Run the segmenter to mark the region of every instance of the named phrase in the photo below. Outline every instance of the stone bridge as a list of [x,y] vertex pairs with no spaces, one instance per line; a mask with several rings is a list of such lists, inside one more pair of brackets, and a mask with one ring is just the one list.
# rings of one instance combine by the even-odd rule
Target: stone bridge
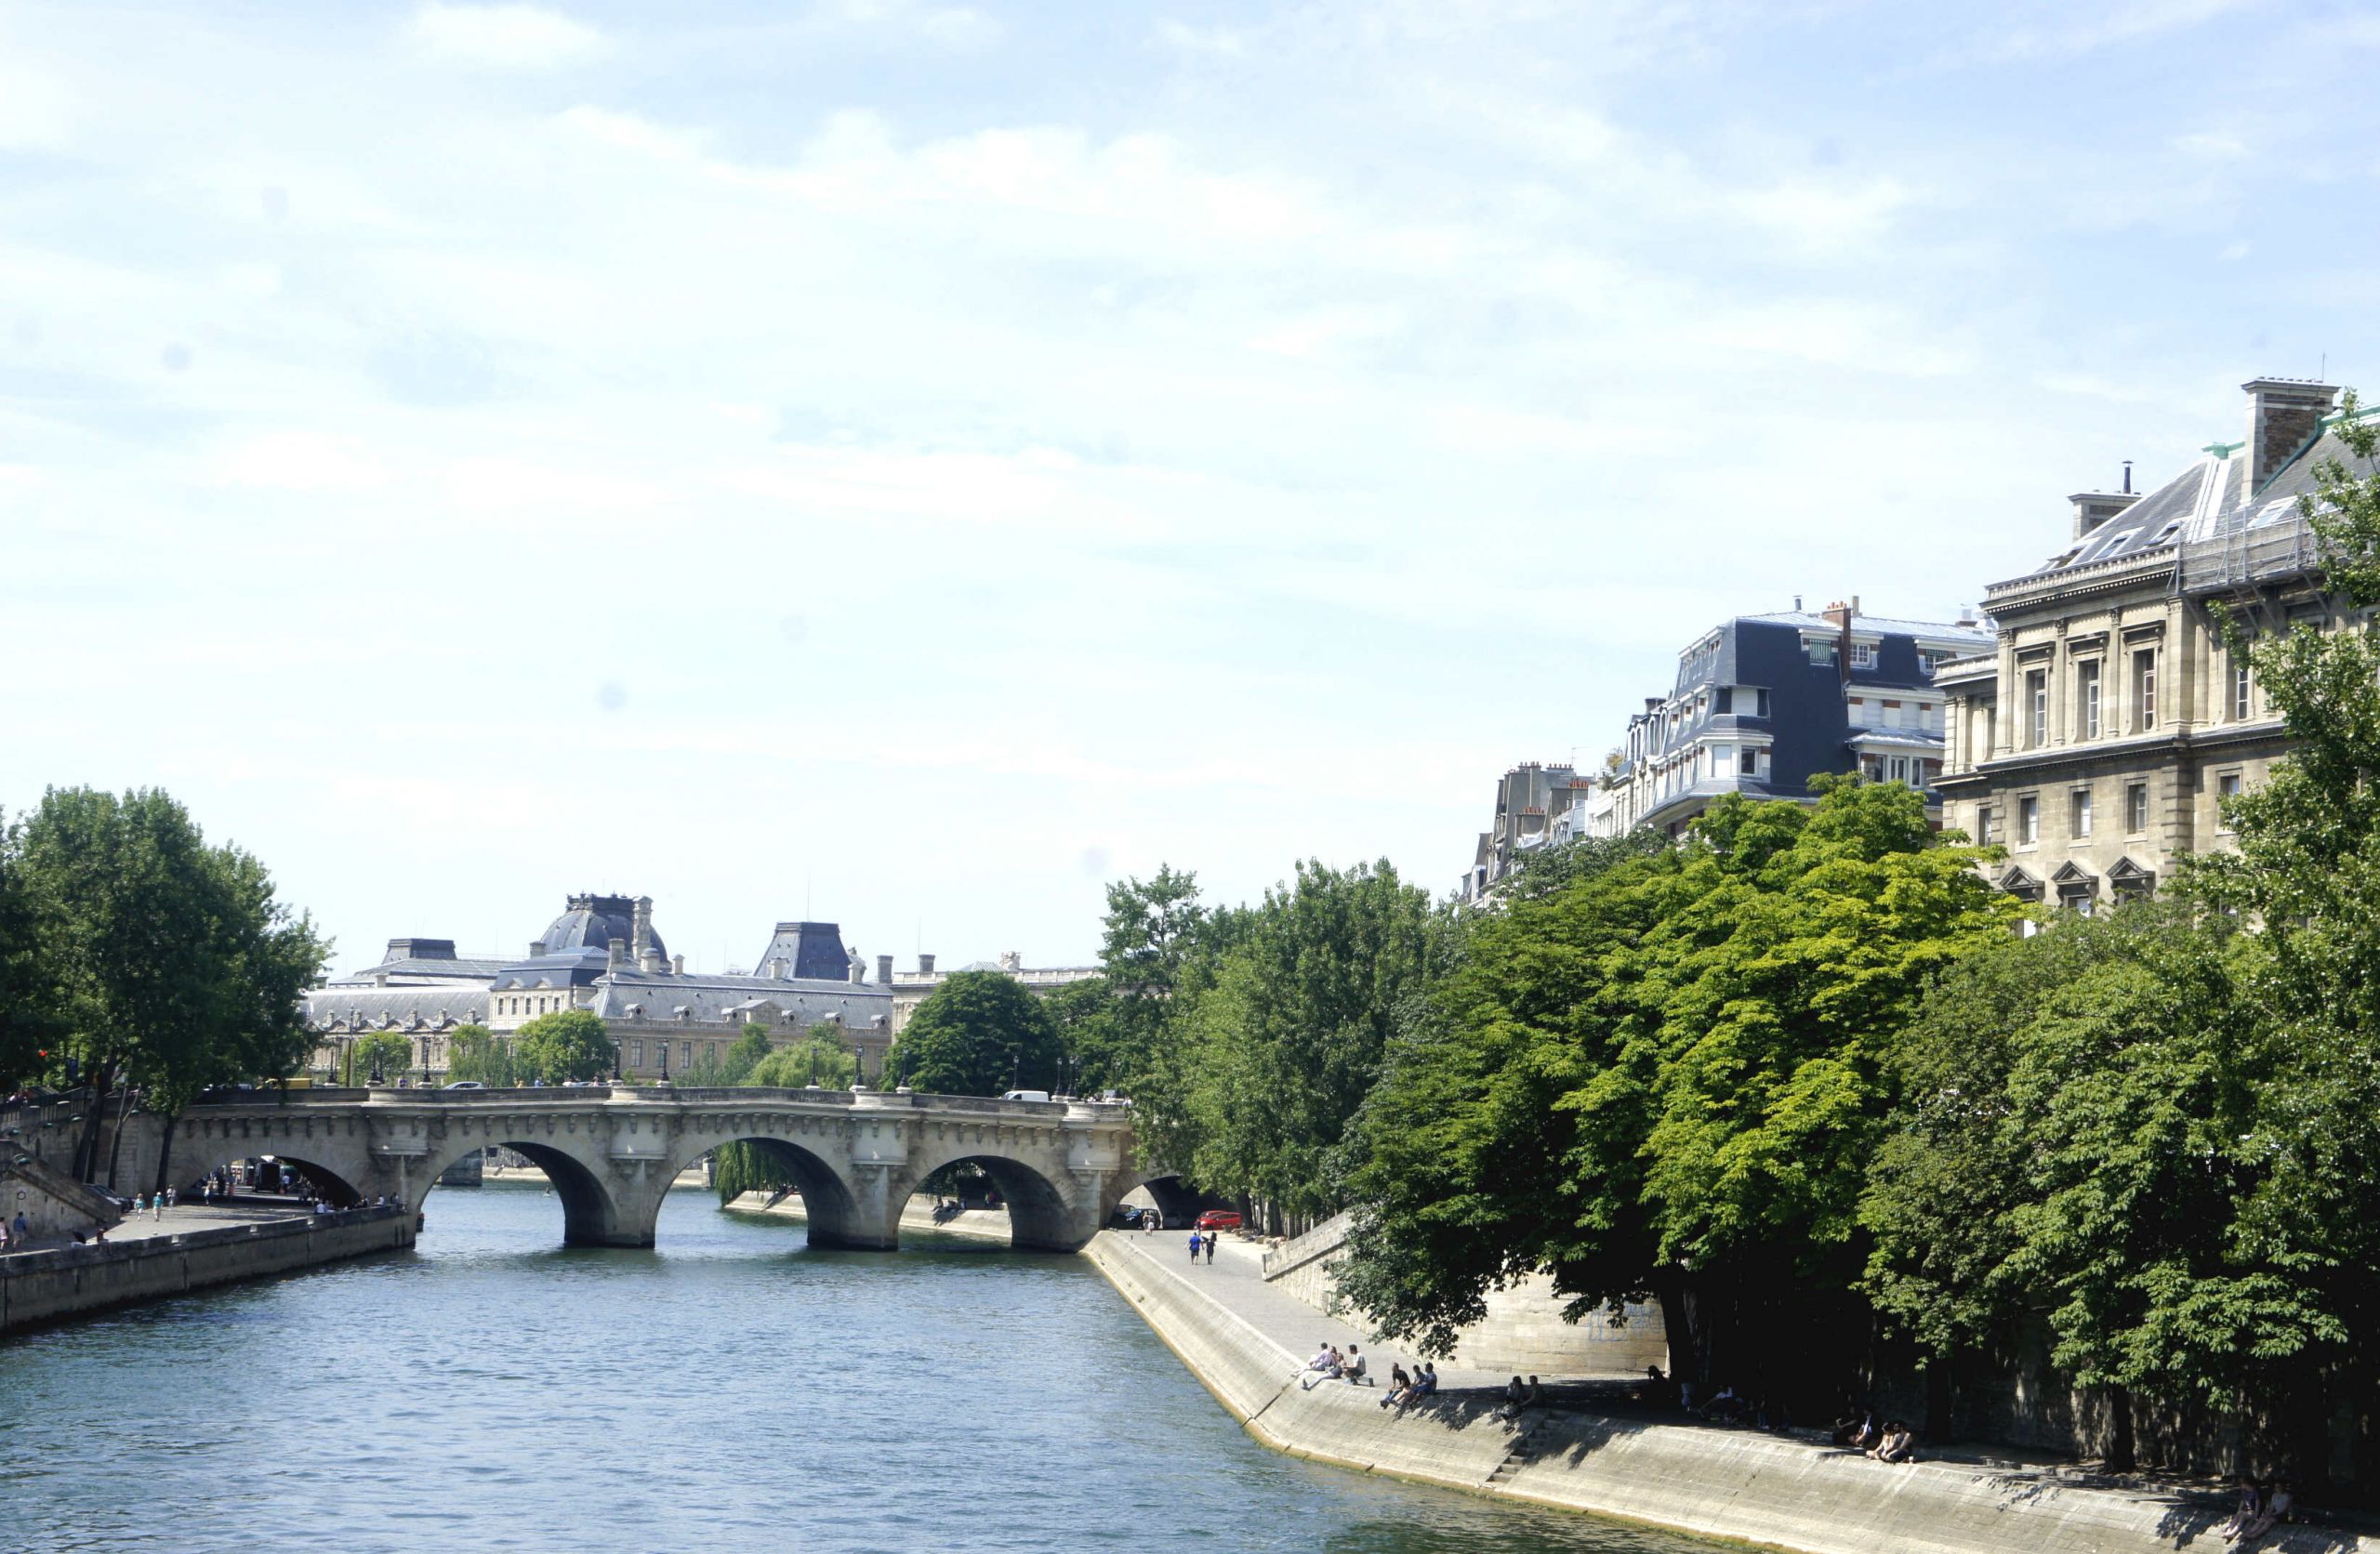
[[[327,1090],[265,1092],[192,1105],[171,1131],[171,1181],[189,1187],[229,1162],[268,1154],[297,1168],[335,1200],[386,1195],[417,1211],[442,1172],[469,1152],[498,1144],[519,1152],[546,1171],[563,1206],[568,1245],[651,1247],[660,1205],[678,1173],[725,1143],[752,1143],[778,1162],[800,1185],[813,1245],[893,1249],[904,1204],[939,1168],[963,1161],[982,1166],[1008,1202],[1015,1246],[1070,1251],[1087,1243],[1132,1188],[1147,1183],[1169,1211],[1196,1201],[1167,1174],[1135,1166],[1131,1113],[1125,1106],[1071,1101],[1019,1102],[896,1091],[602,1086],[496,1090]],[[117,1144],[115,1181],[147,1187],[168,1133],[158,1117],[135,1112]]]

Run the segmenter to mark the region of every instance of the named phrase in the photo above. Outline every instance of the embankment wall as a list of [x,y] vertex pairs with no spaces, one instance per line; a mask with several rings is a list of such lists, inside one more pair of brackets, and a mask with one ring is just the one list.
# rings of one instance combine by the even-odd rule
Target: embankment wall
[[394,1208],[355,1210],[334,1216],[308,1216],[113,1244],[75,1246],[0,1257],[0,1333],[132,1302],[278,1274],[326,1262],[414,1245],[415,1224],[412,1214]]
[[[900,1222],[903,1231],[928,1231],[1009,1244],[1012,1240],[1012,1223],[1006,1209],[965,1210],[946,1219],[936,1220],[931,1205],[913,1201],[904,1208]],[[771,1194],[756,1192],[742,1194],[728,1206],[739,1212],[764,1213],[806,1223],[807,1214],[798,1194],[786,1197],[772,1206],[767,1206]]]
[[[1400,1417],[1380,1407],[1380,1391],[1328,1383],[1304,1391],[1292,1377],[1299,1357],[1196,1288],[1102,1235],[1085,1252],[1223,1405],[1265,1445],[1319,1462],[1805,1554],[2005,1554],[2014,1548],[2056,1554],[2148,1554],[2151,1550],[2219,1546],[2211,1529],[2228,1512],[2216,1499],[2085,1485],[2051,1469],[1987,1468],[1948,1462],[1889,1466],[1796,1438],[1577,1412],[1531,1416],[1519,1430],[1497,1419],[1487,1401],[1451,1395]],[[2301,1554],[2380,1554],[2380,1543],[2328,1529],[2292,1528],[2258,1547]]]
[[[1462,1367],[1500,1373],[1563,1376],[1641,1376],[1648,1367],[1669,1364],[1665,1328],[1659,1307],[1630,1304],[1621,1322],[1596,1311],[1575,1323],[1564,1319],[1567,1300],[1555,1293],[1551,1278],[1540,1274],[1488,1295],[1486,1319],[1462,1330],[1450,1363]],[[1329,1312],[1337,1288],[1332,1265],[1343,1245],[1348,1216],[1342,1214],[1264,1255],[1263,1271],[1267,1283],[1322,1312]]]

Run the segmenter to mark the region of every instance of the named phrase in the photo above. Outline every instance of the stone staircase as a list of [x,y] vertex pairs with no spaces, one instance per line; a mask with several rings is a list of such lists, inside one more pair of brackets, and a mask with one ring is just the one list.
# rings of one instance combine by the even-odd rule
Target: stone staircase
[[1482,1482],[1483,1487],[1501,1484],[1523,1467],[1533,1461],[1536,1455],[1535,1442],[1549,1421],[1549,1416],[1540,1408],[1517,1429],[1504,1456]]

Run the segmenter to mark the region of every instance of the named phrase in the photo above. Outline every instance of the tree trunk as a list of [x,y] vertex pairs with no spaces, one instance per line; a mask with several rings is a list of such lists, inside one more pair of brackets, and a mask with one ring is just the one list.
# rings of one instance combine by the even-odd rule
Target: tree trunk
[[134,1089],[126,1085],[119,1089],[120,1100],[118,1117],[110,1140],[107,1174],[109,1190],[113,1191],[117,1184],[117,1166],[120,1155],[122,1139],[134,1101]]
[[2118,1385],[2108,1389],[2110,1429],[2107,1465],[2111,1471],[2129,1473],[2135,1469],[2136,1462],[2131,1391]]
[[99,1142],[105,1103],[113,1086],[114,1070],[111,1063],[95,1063],[88,1077],[89,1093],[82,1135],[74,1152],[73,1170],[78,1180],[88,1182],[96,1178],[99,1157]]
[[1669,1350],[1669,1378],[1674,1383],[1704,1384],[1710,1380],[1712,1344],[1709,1304],[1688,1276],[1680,1274],[1659,1281],[1655,1289],[1663,1315]]
[[178,1122],[178,1112],[164,1115],[160,1152],[152,1192],[163,1192],[169,1184],[169,1166],[175,1134]]
[[1927,1442],[1937,1444],[1951,1439],[1953,1434],[1953,1399],[1950,1359],[1946,1355],[1937,1357],[1925,1368],[1926,1394],[1926,1410],[1924,1433]]

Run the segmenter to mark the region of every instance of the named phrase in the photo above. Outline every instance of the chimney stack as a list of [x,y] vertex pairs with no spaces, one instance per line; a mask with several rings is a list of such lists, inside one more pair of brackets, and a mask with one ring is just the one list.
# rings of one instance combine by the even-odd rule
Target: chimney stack
[[1021,970],[1021,953],[1012,950],[1001,952],[998,956],[998,963],[1002,970],[1012,974]]
[[919,978],[931,978],[934,971],[935,956],[932,954],[920,952],[918,957]]
[[854,952],[850,957],[848,967],[848,979],[851,983],[857,984],[864,981],[866,964],[864,958]]
[[888,954],[881,954],[877,956],[877,981],[880,985],[889,987],[892,981],[894,957]]
[[1836,658],[1839,679],[1847,680],[1850,673],[1852,622],[1858,611],[1858,599],[1855,594],[1848,603],[1839,600],[1830,603],[1821,613],[1836,629]]
[[2248,460],[2243,497],[2253,496],[2283,465],[2319,432],[2321,420],[2333,411],[2339,389],[2334,386],[2310,381],[2262,376],[2241,386],[2249,396],[2248,432],[2244,453]]
[[612,969],[625,968],[629,963],[629,940],[615,936],[608,941],[607,967]]
[[651,910],[652,898],[640,896],[634,899],[631,916],[633,950],[641,964],[652,949]]
[[2086,492],[2069,494],[2069,500],[2072,506],[2072,540],[2079,542],[2138,501],[2140,495],[2130,491],[2130,468],[2127,460],[2124,478],[2125,491],[2119,493]]
[[670,968],[672,975],[683,975],[684,969],[684,958],[682,955],[671,956]]

